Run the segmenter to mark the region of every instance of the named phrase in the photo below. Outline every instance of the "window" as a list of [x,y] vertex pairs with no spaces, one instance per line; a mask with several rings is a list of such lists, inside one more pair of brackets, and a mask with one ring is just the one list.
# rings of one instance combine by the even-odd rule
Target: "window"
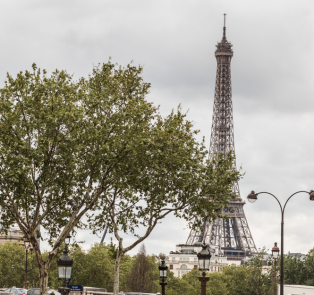
[[183,264],[182,264],[180,268],[183,269],[187,269],[187,265]]
[[170,265],[170,269],[173,269],[173,265]]
[[194,265],[194,269],[197,269],[199,267],[196,265]]
[[199,260],[196,258],[194,258],[194,262],[197,262]]
[[180,261],[187,261],[188,263],[189,259],[188,257],[187,257],[180,257]]
[[172,257],[172,261],[175,261],[176,260],[175,257]]

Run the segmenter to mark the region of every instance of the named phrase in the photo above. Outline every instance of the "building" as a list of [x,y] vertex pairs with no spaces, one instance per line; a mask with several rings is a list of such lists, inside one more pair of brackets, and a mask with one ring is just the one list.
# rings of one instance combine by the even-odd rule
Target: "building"
[[289,257],[300,259],[302,261],[304,261],[305,260],[307,256],[305,254],[299,253],[290,253],[290,250],[287,255],[287,256],[291,256]]
[[[284,285],[284,294],[291,295],[295,294],[306,295],[314,295],[314,288],[313,286],[301,285]],[[280,284],[278,284],[277,289],[277,294],[280,294]]]
[[24,245],[23,236],[24,236],[22,232],[19,228],[17,224],[18,223],[14,223],[7,233],[7,235],[2,234],[1,236],[0,234],[0,245],[4,244],[8,242],[12,243],[16,242],[20,244],[20,245]]
[[[176,245],[176,250],[170,252],[168,259],[166,260],[166,264],[176,277],[181,277],[193,269],[198,269],[198,262],[197,253],[202,250],[202,245],[199,243],[192,245],[188,245],[184,244]],[[209,272],[218,272],[222,271],[223,267],[228,266],[227,258],[221,250],[217,247],[213,248],[209,248],[212,256],[210,262],[210,268]]]
[[[16,221],[10,228],[7,233],[7,235],[4,234],[0,235],[0,247],[2,244],[9,243],[14,243],[16,242],[23,246],[24,246],[24,235],[22,231],[20,229]],[[40,244],[40,238],[37,239],[39,246]],[[40,226],[37,227],[38,231],[40,232]]]

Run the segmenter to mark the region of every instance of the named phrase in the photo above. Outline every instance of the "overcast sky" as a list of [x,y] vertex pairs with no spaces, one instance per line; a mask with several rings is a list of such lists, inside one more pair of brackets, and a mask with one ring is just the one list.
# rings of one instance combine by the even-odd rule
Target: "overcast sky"
[[[299,190],[314,190],[314,139],[313,135],[314,119],[314,94],[313,1],[252,0],[199,0],[195,1],[175,0],[140,0],[84,1],[76,0],[58,1],[26,0],[2,1],[0,3],[0,82],[3,86],[7,71],[13,75],[22,70],[30,69],[33,62],[50,72],[57,68],[65,69],[76,77],[87,76],[96,64],[108,61],[110,56],[113,62],[124,66],[131,61],[136,65],[144,65],[144,79],[153,85],[148,99],[161,106],[161,111],[164,116],[181,103],[184,110],[189,110],[188,118],[195,122],[195,128],[200,129],[209,147],[213,105],[216,62],[214,55],[215,45],[222,38],[223,13],[227,13],[227,38],[234,46],[234,56],[232,60],[232,78],[237,165],[242,167],[246,174],[239,184],[243,200],[251,190],[272,192],[283,202],[293,193]],[[305,253],[314,246],[314,202],[310,202],[305,193],[293,197],[287,206],[285,222],[285,251]],[[263,195],[255,204],[247,203],[244,208],[251,231],[257,247],[270,249],[274,242],[280,242],[280,211],[277,203],[271,196]],[[171,217],[163,220],[145,242],[148,253],[170,252],[177,244],[186,242],[189,232],[184,221]],[[85,241],[84,248],[101,239],[86,232],[81,232],[78,237]],[[131,242],[131,238],[126,237],[125,245]],[[49,249],[44,242],[41,247]],[[106,241],[111,239],[107,234]],[[138,248],[130,253],[135,254]]]

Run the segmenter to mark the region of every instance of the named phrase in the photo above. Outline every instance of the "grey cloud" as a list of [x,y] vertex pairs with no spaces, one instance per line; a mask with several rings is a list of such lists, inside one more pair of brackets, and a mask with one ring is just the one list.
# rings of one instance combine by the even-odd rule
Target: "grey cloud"
[[[232,79],[237,163],[246,173],[240,184],[243,199],[251,189],[274,192],[282,202],[294,191],[314,189],[312,168],[314,159],[313,118],[314,101],[313,76],[313,1],[256,0],[190,1],[153,1],[139,0],[85,1],[79,0],[61,1],[19,0],[1,3],[0,20],[1,48],[0,61],[0,81],[4,81],[7,71],[14,75],[21,70],[29,69],[35,61],[39,67],[52,71],[56,68],[65,69],[75,77],[86,76],[91,72],[93,65],[107,61],[110,55],[113,62],[125,65],[134,59],[134,64],[144,65],[144,79],[153,85],[148,99],[161,106],[161,112],[165,115],[181,103],[184,111],[189,109],[188,118],[195,122],[195,128],[202,130],[198,138],[204,136],[209,147],[216,69],[215,46],[222,36],[223,13],[227,13],[227,37],[234,45],[234,56],[232,62]],[[287,212],[285,242],[287,251],[305,252],[314,246],[314,241],[312,229],[314,204],[310,203],[305,196],[298,196],[291,200]],[[274,199],[264,197],[255,204],[246,204],[245,210],[253,236],[258,247],[266,246],[270,249],[275,241],[279,242],[280,232],[279,208]],[[184,243],[189,235],[184,221],[169,217],[161,223],[145,242],[149,253],[170,252],[177,243]],[[100,239],[81,231],[80,236],[86,240],[86,246]],[[132,241],[131,237],[126,237],[127,243]]]

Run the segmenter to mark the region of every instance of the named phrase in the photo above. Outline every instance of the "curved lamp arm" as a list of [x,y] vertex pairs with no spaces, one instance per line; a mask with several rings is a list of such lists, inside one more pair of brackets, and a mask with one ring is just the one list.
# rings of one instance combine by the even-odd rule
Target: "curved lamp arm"
[[256,193],[253,191],[246,197],[249,199],[257,199],[257,195],[262,194],[268,194],[274,197],[277,201],[279,205],[281,210],[282,216],[283,217],[286,206],[288,201],[295,195],[299,193],[306,193],[310,195],[310,200],[314,201],[314,192],[312,189],[310,192],[306,191],[299,191],[292,194],[286,201],[283,208],[280,202],[276,196],[271,193],[267,192],[262,192]]
[[288,201],[295,195],[302,192],[307,193],[311,196],[311,195],[313,191],[308,192],[306,191],[300,191],[296,192],[290,196],[287,200],[284,205],[283,212],[284,212]]
[[257,193],[256,195],[261,194],[268,194],[274,197],[277,201],[280,207],[281,211],[282,214],[284,210],[285,209],[283,209],[281,204],[277,197],[271,193],[267,192],[259,192],[261,193]]
[[252,192],[246,197],[250,200],[251,199],[256,199],[252,201],[258,200],[257,199],[257,195],[262,194],[268,194],[274,197],[277,201],[280,207],[281,211],[281,213],[283,213],[283,209],[281,204],[277,197],[274,195],[268,192],[263,192],[255,193],[254,191],[250,191]]

